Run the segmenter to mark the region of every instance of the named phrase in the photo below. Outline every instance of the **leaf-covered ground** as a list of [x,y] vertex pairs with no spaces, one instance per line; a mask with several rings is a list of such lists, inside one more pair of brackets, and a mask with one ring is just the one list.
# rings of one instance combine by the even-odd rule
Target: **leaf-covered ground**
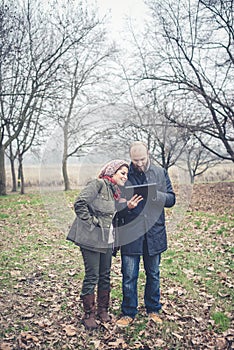
[[140,272],[139,287],[139,313],[133,325],[125,329],[118,329],[114,323],[120,313],[121,289],[120,255],[113,259],[111,303],[112,323],[100,325],[99,331],[87,332],[81,323],[82,309],[79,296],[83,274],[83,266],[79,249],[65,240],[65,235],[53,227],[44,208],[39,194],[11,195],[0,198],[1,263],[0,320],[0,350],[27,349],[160,349],[234,349],[233,298],[233,205],[234,183],[216,183],[194,185],[191,202],[186,214],[174,232],[169,234],[169,250],[162,255],[161,274],[161,287],[163,310],[162,315],[163,325],[155,325],[148,321],[144,310],[143,297],[145,276],[142,267]]

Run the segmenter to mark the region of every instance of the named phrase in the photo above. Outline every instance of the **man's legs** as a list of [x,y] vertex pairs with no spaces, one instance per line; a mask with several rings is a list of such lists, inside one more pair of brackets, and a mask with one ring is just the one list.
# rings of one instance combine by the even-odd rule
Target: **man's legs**
[[161,308],[160,299],[160,265],[161,255],[159,254],[153,256],[149,256],[146,241],[144,243],[144,252],[143,256],[144,266],[146,273],[146,283],[145,287],[144,300],[147,314],[148,313],[158,313]]
[[138,302],[137,283],[139,271],[140,256],[136,255],[121,255],[122,263],[122,269],[121,267],[122,275],[122,288],[123,296],[122,307],[122,311],[123,315],[133,318],[136,316],[137,312]]

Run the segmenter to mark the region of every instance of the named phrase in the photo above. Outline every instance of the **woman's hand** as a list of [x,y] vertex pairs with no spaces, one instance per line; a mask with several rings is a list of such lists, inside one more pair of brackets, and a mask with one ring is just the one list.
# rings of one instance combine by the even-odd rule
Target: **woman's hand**
[[127,200],[127,205],[129,209],[134,209],[139,203],[139,202],[143,200],[143,197],[139,195],[135,194],[137,195],[134,195],[128,202]]

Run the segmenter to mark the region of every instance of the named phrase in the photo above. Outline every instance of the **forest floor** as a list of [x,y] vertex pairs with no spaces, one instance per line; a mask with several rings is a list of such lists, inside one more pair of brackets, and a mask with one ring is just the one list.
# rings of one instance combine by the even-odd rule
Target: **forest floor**
[[[163,323],[157,326],[147,319],[143,302],[145,275],[141,265],[138,285],[139,293],[139,312],[133,324],[125,329],[120,329],[114,325],[120,314],[121,296],[121,284],[120,255],[113,259],[111,278],[112,289],[111,294],[111,305],[112,323],[100,324],[98,331],[88,332],[81,323],[83,313],[79,295],[84,274],[82,259],[79,249],[65,239],[65,234],[52,225],[39,193],[32,193],[23,195],[13,194],[0,198],[1,266],[0,285],[0,350],[43,349],[71,349],[75,350],[90,349],[137,349],[141,350],[158,349],[186,349],[211,350],[234,349],[234,326],[233,303],[234,288],[233,263],[234,252],[233,239],[234,235],[233,214],[234,182],[194,184],[191,200],[186,212],[174,231],[168,233],[168,250],[162,255],[161,270],[161,300],[163,307],[161,315]],[[69,195],[72,204],[76,193],[71,191]]]

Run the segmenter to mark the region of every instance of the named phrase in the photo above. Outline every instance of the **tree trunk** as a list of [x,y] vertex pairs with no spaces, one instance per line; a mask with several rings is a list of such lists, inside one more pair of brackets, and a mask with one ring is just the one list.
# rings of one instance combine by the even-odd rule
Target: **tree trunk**
[[6,195],[6,181],[5,164],[5,147],[2,145],[0,145],[0,195]]
[[192,169],[192,166],[190,162],[189,155],[187,155],[187,166],[189,173],[190,179],[190,183],[193,184],[194,184],[194,173]]
[[25,194],[25,185],[24,178],[23,165],[21,165],[21,189],[20,193],[23,194]]
[[18,176],[18,188],[20,185],[20,193],[23,194],[26,192],[24,190],[25,186],[24,182],[23,165],[23,161],[22,157],[19,156],[18,161],[19,161]]
[[10,158],[11,169],[12,183],[12,190],[10,191],[15,192],[17,191],[17,187],[16,176],[15,172],[14,159]]
[[67,158],[64,157],[62,165],[62,169],[64,182],[65,190],[66,191],[71,189],[70,185],[69,176],[68,178],[67,163]]
[[21,187],[21,175],[20,171],[21,173],[20,166],[19,164],[18,169],[17,184],[19,190]]
[[68,126],[66,123],[63,129],[64,139],[64,148],[63,152],[62,167],[63,178],[64,180],[65,191],[67,191],[71,189],[70,187],[70,183],[67,168],[67,162],[68,144]]
[[193,186],[195,180],[195,176],[194,175],[190,175],[190,182]]

